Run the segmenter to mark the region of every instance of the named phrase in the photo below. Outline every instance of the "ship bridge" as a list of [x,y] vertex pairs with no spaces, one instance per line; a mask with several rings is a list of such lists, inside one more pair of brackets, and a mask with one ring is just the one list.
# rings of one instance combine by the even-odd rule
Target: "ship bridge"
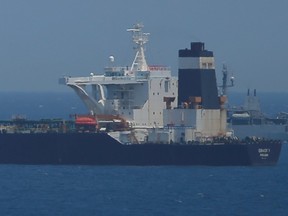
[[146,127],[163,126],[163,110],[167,107],[175,107],[177,99],[177,78],[171,76],[171,71],[169,67],[158,65],[148,65],[146,59],[144,46],[148,41],[148,37],[149,33],[142,33],[143,24],[137,24],[127,31],[132,33],[132,37],[133,41],[136,45],[136,53],[132,65],[129,67],[114,66],[114,56],[110,56],[110,65],[104,68],[104,73],[101,75],[96,75],[92,72],[89,76],[79,77],[66,77],[60,78],[59,82],[72,88],[85,104],[91,114],[100,115],[118,115],[131,122],[132,126]]

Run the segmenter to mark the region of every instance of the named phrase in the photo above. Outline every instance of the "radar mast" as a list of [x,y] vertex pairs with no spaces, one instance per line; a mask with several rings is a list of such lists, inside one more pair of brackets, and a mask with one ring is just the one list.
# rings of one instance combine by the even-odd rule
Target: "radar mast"
[[135,42],[137,46],[136,49],[136,54],[134,60],[132,64],[131,69],[132,72],[139,71],[148,71],[148,67],[145,56],[144,51],[144,43],[145,45],[148,41],[148,35],[151,33],[144,33],[143,34],[142,29],[144,26],[143,24],[138,23],[133,26],[133,28],[129,29],[127,29],[128,32],[132,32],[132,36],[133,42]]
[[231,85],[227,84],[228,74],[228,72],[226,64],[223,64],[222,73],[223,77],[222,80],[222,84],[223,85],[219,86],[222,90],[221,95],[227,95],[227,88],[229,87],[233,87],[234,85],[234,78],[232,75],[230,78],[230,84]]

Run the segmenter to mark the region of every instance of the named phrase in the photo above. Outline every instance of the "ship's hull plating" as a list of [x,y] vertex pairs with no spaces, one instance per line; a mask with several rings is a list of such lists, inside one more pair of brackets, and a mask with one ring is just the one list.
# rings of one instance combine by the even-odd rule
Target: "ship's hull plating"
[[152,144],[154,143],[123,145],[105,133],[85,134],[74,133],[60,134],[57,133],[53,134],[0,134],[0,163],[5,164],[63,164],[68,165],[72,164],[87,165],[201,165],[230,166],[234,165],[238,166],[249,165],[276,165],[280,154],[282,143],[267,141],[260,144],[255,143],[247,144],[219,144],[203,145],[188,144],[184,145],[176,144]]

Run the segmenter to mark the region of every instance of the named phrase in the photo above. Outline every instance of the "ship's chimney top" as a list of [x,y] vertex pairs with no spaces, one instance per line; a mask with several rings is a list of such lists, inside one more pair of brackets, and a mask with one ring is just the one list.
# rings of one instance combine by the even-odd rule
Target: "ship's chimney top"
[[204,43],[200,42],[192,42],[191,45],[191,51],[195,53],[197,53],[198,51],[198,53],[205,50],[205,48]]
[[198,104],[206,109],[219,109],[220,105],[218,95],[213,52],[205,49],[204,43],[200,42],[192,42],[190,49],[180,49],[178,55],[179,59],[178,80],[178,105],[180,106],[184,103],[189,103],[187,104],[195,103],[195,99]]

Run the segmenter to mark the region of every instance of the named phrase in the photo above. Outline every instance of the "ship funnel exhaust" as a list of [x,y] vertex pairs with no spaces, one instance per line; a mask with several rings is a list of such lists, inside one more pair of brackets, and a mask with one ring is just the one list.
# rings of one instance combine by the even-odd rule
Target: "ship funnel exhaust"
[[216,79],[214,60],[213,52],[205,49],[204,43],[200,42],[192,42],[190,49],[185,49],[179,50],[179,59],[178,82],[178,106],[183,106],[183,104],[188,104],[191,109],[197,102],[197,106],[201,106],[205,109],[219,109],[220,107]]

